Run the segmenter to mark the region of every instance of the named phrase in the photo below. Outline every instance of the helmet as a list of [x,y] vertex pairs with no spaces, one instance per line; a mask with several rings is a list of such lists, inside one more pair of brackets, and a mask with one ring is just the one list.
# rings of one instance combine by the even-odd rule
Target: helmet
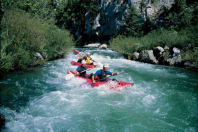
[[105,64],[104,66],[103,64],[103,67],[108,68],[109,66],[109,64]]
[[86,61],[84,60],[83,59],[82,64],[86,64]]
[[91,55],[88,51],[87,55],[90,56]]

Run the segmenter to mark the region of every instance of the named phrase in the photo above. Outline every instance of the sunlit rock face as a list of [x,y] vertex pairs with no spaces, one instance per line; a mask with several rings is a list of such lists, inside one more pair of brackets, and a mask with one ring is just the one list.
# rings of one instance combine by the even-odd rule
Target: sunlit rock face
[[91,18],[91,16],[89,12],[88,11],[85,15],[85,34],[89,35],[97,36],[100,38],[107,36],[111,37],[112,36],[120,33],[123,32],[125,24],[126,17],[129,13],[128,14],[129,9],[133,6],[136,7],[139,14],[139,18],[144,20],[145,21],[149,18],[150,20],[154,20],[154,18],[158,15],[161,10],[160,9],[164,7],[169,8],[171,7],[175,0],[101,0],[98,8],[100,9],[98,14],[95,18]]

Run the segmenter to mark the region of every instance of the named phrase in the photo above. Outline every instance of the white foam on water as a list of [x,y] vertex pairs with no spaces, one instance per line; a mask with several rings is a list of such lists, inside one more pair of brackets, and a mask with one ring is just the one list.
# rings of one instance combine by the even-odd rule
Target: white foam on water
[[[105,85],[93,88],[82,79],[78,78],[73,78],[69,80],[64,79],[67,71],[76,69],[76,66],[71,66],[70,61],[78,59],[79,55],[68,54],[65,59],[57,60],[57,65],[52,62],[43,67],[43,71],[46,72],[41,81],[35,78],[33,82],[37,85],[42,82],[46,84],[56,86],[51,92],[47,86],[43,86],[44,91],[42,95],[33,98],[23,107],[17,112],[6,108],[0,108],[0,113],[6,116],[8,120],[6,124],[6,131],[52,131],[90,131],[111,130],[114,128],[119,128],[115,130],[138,131],[151,131],[155,130],[158,131],[163,129],[158,128],[154,129],[153,125],[157,124],[162,128],[169,130],[182,131],[182,130],[189,131],[196,131],[196,127],[190,126],[190,121],[179,117],[168,117],[170,112],[174,112],[174,106],[167,101],[170,94],[176,92],[172,90],[169,92],[161,90],[160,79],[156,78],[149,80],[143,80],[143,76],[152,73],[156,75],[160,74],[165,77],[187,78],[186,74],[180,73],[176,75],[172,74],[165,68],[159,68],[153,65],[127,60],[122,57],[112,57],[105,54],[118,54],[110,50],[95,51],[91,50],[86,50],[93,53],[94,58],[99,62],[103,64],[107,63],[111,64],[109,70],[115,72],[128,70],[128,71],[118,76],[110,77],[127,82],[132,82],[135,78],[137,82],[136,74],[141,73],[138,77],[142,80],[129,87],[121,89],[120,91],[112,90],[110,86],[116,85],[116,82],[112,81],[109,82]],[[97,67],[88,72],[94,72],[102,67]],[[17,81],[15,81],[17,87],[24,87]],[[172,84],[168,84],[166,89],[171,88]],[[197,116],[193,111],[190,116]],[[174,120],[171,122],[167,121],[169,120]],[[196,97],[193,103],[196,102]]]
[[149,106],[149,107],[153,104],[155,103],[156,97],[152,95],[147,95],[142,99],[144,100],[142,100],[145,106]]

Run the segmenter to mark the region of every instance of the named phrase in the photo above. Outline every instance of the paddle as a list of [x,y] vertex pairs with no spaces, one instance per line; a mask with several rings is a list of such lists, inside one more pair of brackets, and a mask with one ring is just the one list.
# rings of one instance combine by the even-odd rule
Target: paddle
[[[69,71],[68,73],[67,71],[67,75],[65,77],[66,80],[69,80],[75,77],[75,75]],[[84,70],[80,72],[78,73],[80,73],[91,70],[91,68],[86,69],[88,70]]]
[[77,55],[80,53],[78,50],[74,50],[74,54]]

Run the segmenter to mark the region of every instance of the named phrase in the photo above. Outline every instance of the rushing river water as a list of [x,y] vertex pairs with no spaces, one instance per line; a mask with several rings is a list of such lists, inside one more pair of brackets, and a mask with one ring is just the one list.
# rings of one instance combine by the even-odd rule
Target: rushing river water
[[[127,60],[111,50],[89,50],[97,60],[103,64],[110,63],[110,70],[114,72],[126,71],[119,76],[111,77],[128,82],[134,82],[135,85],[119,91],[110,90],[108,87],[103,86],[96,88],[92,88],[82,80],[73,78],[72,80],[66,81],[64,77],[67,70],[75,70],[76,67],[71,65],[70,61],[79,57],[69,53],[65,58],[49,62],[45,65],[26,72],[20,72],[9,75],[3,80],[0,80],[0,92],[1,102],[0,111],[6,118],[6,125],[3,131],[8,132],[67,132],[152,132],[198,132],[198,74],[193,72],[178,68],[147,64]],[[93,72],[99,68],[88,71]]]

